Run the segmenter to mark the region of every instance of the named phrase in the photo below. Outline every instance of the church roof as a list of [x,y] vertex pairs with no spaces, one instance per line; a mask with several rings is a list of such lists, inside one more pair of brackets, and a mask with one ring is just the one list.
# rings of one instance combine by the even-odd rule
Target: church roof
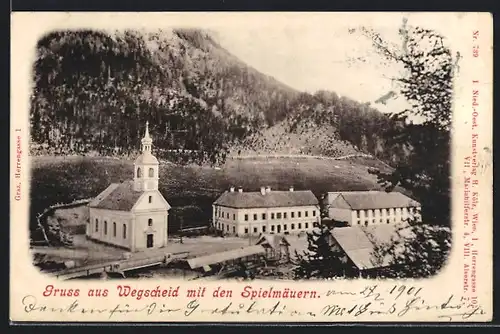
[[95,208],[107,209],[111,210],[124,211],[130,211],[137,202],[140,197],[143,193],[142,191],[135,191],[133,185],[134,184],[132,180],[129,180],[122,183],[116,183],[112,184],[92,201],[90,202],[89,206]]
[[281,207],[304,206],[318,205],[318,201],[314,194],[309,190],[304,191],[271,191],[268,193],[263,194],[260,192],[251,192],[227,191],[220,196],[213,204],[217,205],[236,208],[266,208]]

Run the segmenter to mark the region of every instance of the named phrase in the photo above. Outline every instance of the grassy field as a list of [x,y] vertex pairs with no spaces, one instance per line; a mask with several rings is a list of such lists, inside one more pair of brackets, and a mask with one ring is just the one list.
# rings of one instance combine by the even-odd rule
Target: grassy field
[[[194,166],[182,166],[166,163],[160,164],[160,190],[171,205],[173,213],[171,222],[172,228],[176,228],[176,220],[181,214],[184,219],[184,227],[205,225],[211,216],[211,204],[221,193],[232,185],[243,187],[245,191],[257,190],[262,186],[269,186],[273,189],[288,189],[292,184],[297,190],[310,188],[318,197],[328,191],[379,189],[375,176],[368,173],[368,167],[387,169],[386,165],[374,159],[363,158],[341,161],[324,160],[312,158],[303,159],[293,158],[229,160],[224,166],[217,168]],[[50,205],[60,202],[66,203],[78,199],[89,198],[97,195],[111,183],[133,178],[133,161],[102,157],[54,157],[32,157],[31,190],[31,229],[36,225],[34,217]]]

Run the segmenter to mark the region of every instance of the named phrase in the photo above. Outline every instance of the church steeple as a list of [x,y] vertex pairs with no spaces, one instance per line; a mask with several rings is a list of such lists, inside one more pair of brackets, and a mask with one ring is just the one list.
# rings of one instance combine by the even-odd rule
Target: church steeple
[[149,133],[149,126],[148,128],[149,123],[150,122],[146,121],[146,127],[144,136],[141,141],[142,147],[142,152],[151,152],[152,140]]
[[159,164],[157,159],[151,154],[152,139],[149,133],[149,122],[146,122],[145,134],[141,141],[141,153],[134,163],[134,191],[149,191],[158,189],[158,179],[159,181],[158,170]]

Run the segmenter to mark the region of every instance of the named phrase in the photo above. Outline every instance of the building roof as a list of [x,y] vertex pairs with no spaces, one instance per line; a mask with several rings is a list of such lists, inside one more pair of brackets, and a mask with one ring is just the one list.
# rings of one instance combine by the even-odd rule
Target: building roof
[[314,194],[309,190],[304,191],[273,191],[263,194],[260,192],[249,192],[227,191],[220,196],[214,203],[216,205],[235,208],[265,208],[280,207],[303,206],[307,206],[318,205],[318,201]]
[[252,246],[244,247],[216,253],[190,259],[187,260],[188,263],[191,269],[194,269],[215,264],[225,262],[231,260],[238,259],[243,257],[266,253],[265,250],[261,245],[254,245]]
[[349,258],[357,268],[361,270],[385,267],[391,264],[392,257],[388,256],[382,256],[376,253],[376,248],[377,244],[373,242],[375,240],[370,240],[365,232],[359,226],[348,227],[334,228],[331,233],[333,237]]
[[371,191],[355,191],[351,192],[344,192],[333,201],[332,206],[335,207],[338,202],[344,199],[351,209],[355,210],[366,209],[401,208],[406,207],[419,207],[420,203],[399,192]]
[[279,249],[281,245],[291,246],[290,245],[290,244],[286,238],[282,236],[273,234],[263,234],[259,239],[256,244],[259,245],[263,245],[267,244],[271,246],[275,250]]
[[132,180],[128,180],[122,183],[116,183],[112,184],[105,190],[94,199],[90,202],[89,206],[95,208],[99,208],[112,210],[125,211],[130,211],[137,202],[140,197],[143,193],[142,191],[135,191],[133,185],[134,184]]

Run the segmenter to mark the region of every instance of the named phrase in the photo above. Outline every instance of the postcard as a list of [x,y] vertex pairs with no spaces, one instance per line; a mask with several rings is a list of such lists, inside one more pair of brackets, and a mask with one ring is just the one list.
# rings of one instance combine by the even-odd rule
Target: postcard
[[14,322],[253,322],[487,322],[492,320],[492,231],[492,150],[493,40],[492,15],[488,13],[361,13],[251,12],[129,13],[17,12],[12,14],[10,196],[10,319]]

